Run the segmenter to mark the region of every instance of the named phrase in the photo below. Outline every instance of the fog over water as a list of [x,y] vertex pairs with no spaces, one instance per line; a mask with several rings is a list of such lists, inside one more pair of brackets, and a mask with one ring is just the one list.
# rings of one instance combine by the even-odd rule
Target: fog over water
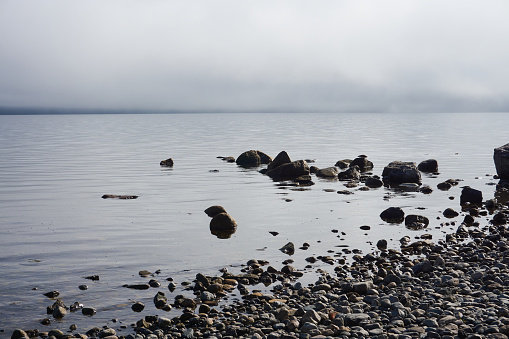
[[414,1],[323,1],[319,3],[297,0],[241,2],[228,0],[210,1],[119,1],[5,0],[0,3],[0,107],[32,107],[192,111],[375,112],[463,112],[509,111],[509,68],[505,66],[509,56],[509,2],[498,0],[488,2],[420,0]]

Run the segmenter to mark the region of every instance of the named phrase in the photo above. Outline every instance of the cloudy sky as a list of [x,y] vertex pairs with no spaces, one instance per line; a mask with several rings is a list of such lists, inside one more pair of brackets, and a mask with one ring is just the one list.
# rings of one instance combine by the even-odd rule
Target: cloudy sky
[[252,0],[138,0],[0,0],[0,106],[103,109],[194,111],[375,112],[456,112],[509,111],[509,0],[474,1],[464,0],[349,0]]

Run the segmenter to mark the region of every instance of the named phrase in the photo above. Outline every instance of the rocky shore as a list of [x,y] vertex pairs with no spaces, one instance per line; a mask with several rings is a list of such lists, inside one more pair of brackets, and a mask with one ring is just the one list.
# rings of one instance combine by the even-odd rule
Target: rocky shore
[[[367,254],[354,254],[351,261],[346,261],[341,255],[326,255],[306,258],[306,265],[311,269],[316,262],[322,264],[316,282],[309,284],[301,282],[304,272],[295,268],[292,259],[285,261],[283,267],[273,267],[270,262],[254,259],[247,262],[238,273],[225,270],[216,276],[209,276],[199,273],[188,287],[190,296],[178,295],[170,298],[164,291],[167,287],[152,278],[147,284],[128,285],[124,287],[144,290],[152,296],[157,289],[150,308],[178,312],[178,316],[168,317],[146,315],[133,324],[124,326],[122,333],[108,327],[95,327],[84,333],[58,329],[42,332],[35,330],[20,329],[13,332],[10,338],[40,337],[47,338],[127,338],[131,339],[190,338],[254,338],[280,339],[302,338],[509,338],[509,207],[508,196],[509,184],[504,173],[497,187],[495,199],[477,201],[477,193],[464,188],[461,200],[461,223],[455,224],[455,231],[434,242],[424,236],[420,239],[401,238],[399,248],[388,248],[386,239],[377,239],[377,250]],[[48,308],[48,313],[55,317],[70,309],[57,300],[54,305]],[[406,175],[414,170],[408,163],[396,163],[391,166]],[[426,222],[413,215],[406,227],[426,227]],[[150,306],[135,302],[132,306],[133,312],[148,311]],[[407,221],[396,209],[388,220]],[[74,305],[75,309],[91,316],[95,310]],[[293,162],[298,171],[296,177],[301,177],[302,162]],[[397,182],[400,174],[388,174],[392,183]],[[258,165],[262,162],[254,152],[250,157]],[[276,175],[288,178],[290,172],[286,169]],[[359,168],[356,164],[352,174],[360,179]],[[169,281],[167,289],[173,291],[176,285]],[[296,247],[292,244],[284,249]],[[452,210],[446,213],[459,213]]]

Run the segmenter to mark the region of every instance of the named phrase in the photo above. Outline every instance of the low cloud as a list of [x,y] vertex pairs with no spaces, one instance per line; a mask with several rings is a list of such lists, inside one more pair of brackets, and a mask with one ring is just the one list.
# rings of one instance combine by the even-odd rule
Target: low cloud
[[509,71],[505,64],[509,56],[509,25],[505,17],[509,10],[509,3],[502,1],[485,3],[454,1],[366,1],[362,2],[324,1],[318,4],[300,0],[272,2],[206,1],[74,1],[52,0],[41,2],[22,0],[8,0],[0,3],[0,106],[191,111],[390,112],[509,111]]

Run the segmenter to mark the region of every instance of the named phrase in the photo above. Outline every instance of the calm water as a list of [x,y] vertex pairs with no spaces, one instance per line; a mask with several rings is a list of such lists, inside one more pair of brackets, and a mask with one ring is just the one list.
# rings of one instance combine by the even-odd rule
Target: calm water
[[[96,325],[118,328],[122,324],[110,322],[115,317],[128,326],[145,315],[176,316],[180,311],[167,313],[155,309],[151,301],[157,290],[135,291],[123,288],[122,284],[147,282],[137,274],[139,270],[161,271],[157,278],[172,302],[175,294],[189,294],[181,288],[170,294],[165,279],[171,277],[179,284],[193,279],[197,272],[214,275],[224,266],[239,274],[239,265],[252,258],[268,260],[278,269],[288,257],[277,250],[290,240],[299,246],[306,241],[312,245],[307,251],[298,250],[292,258],[297,269],[304,269],[306,256],[327,254],[328,249],[340,252],[339,244],[368,253],[379,238],[389,239],[390,247],[399,249],[398,240],[404,235],[416,236],[430,232],[436,240],[456,227],[440,225],[446,220],[437,220],[444,208],[451,207],[459,211],[460,186],[444,192],[437,190],[436,184],[450,178],[464,179],[461,185],[468,185],[483,191],[485,200],[494,196],[493,148],[509,143],[509,114],[492,114],[241,114],[0,116],[0,308],[0,329],[9,337],[15,327],[66,330],[73,322],[81,333]],[[323,189],[345,190],[343,182],[314,179],[316,185],[302,190],[280,187],[256,170],[246,170],[216,158],[220,156],[237,156],[249,149],[257,149],[273,156],[285,149],[293,159],[316,159],[315,167],[330,167],[338,160],[366,154],[375,166],[373,173],[380,175],[385,165],[394,160],[419,162],[433,157],[439,161],[439,177],[423,175],[423,183],[435,188],[431,195],[395,192],[384,188],[362,191],[346,196]],[[52,301],[41,294],[57,289],[67,306],[76,301],[99,310],[92,319],[73,312],[47,327],[39,324]],[[224,206],[238,223],[238,231],[229,239],[218,239],[209,233],[209,219],[202,210],[217,204]],[[401,225],[384,224],[377,215],[389,206],[401,206],[407,213],[418,213],[428,217],[432,223],[426,230],[412,231]],[[103,200],[102,194],[140,195],[137,200]],[[131,312],[132,301],[143,301],[147,306],[141,314]],[[173,169],[159,167],[159,162],[170,157],[176,162]],[[82,277],[99,274],[100,281],[92,282]],[[333,270],[332,266],[316,264],[310,273],[319,268]],[[360,225],[371,225],[371,231],[360,231]],[[89,291],[78,290],[80,284],[89,284]],[[339,239],[332,229],[346,232]],[[268,231],[280,232],[274,238]]]

